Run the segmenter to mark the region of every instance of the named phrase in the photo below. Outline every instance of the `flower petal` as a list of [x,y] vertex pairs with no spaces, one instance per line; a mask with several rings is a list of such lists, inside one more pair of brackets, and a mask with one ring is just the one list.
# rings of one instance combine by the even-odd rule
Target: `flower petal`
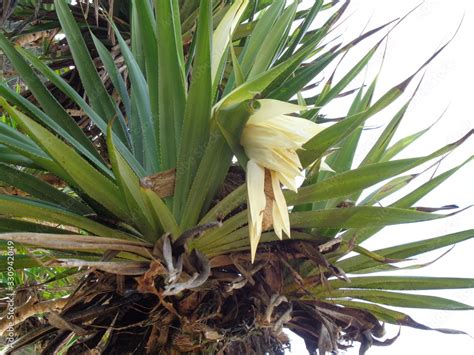
[[244,129],[242,133],[240,142],[244,147],[249,145],[270,148],[275,148],[300,149],[302,146],[289,137],[288,137],[285,132],[267,127],[261,126],[259,125],[247,124]]
[[[290,228],[288,208],[282,190],[281,184],[292,190],[297,191],[297,183],[296,178],[301,175],[302,166],[296,151],[302,148],[305,143],[325,128],[307,119],[286,115],[306,109],[305,107],[291,104],[282,101],[267,99],[259,100],[260,108],[253,113],[243,129],[240,141],[249,159],[247,166],[248,203],[249,232],[252,258],[253,263],[262,231],[266,201],[266,194],[269,196],[267,200],[272,201],[271,216],[275,232],[281,240],[284,231],[290,237]],[[265,191],[265,168],[271,172],[271,190]]]
[[324,129],[324,127],[313,122],[307,119],[297,117],[282,115],[266,118],[255,119],[253,115],[252,116],[247,123],[251,125],[265,127],[269,129],[283,132],[287,138],[300,145],[303,144],[315,135]]
[[[288,237],[291,237],[289,216],[287,204],[281,189],[279,178],[277,173],[271,171],[272,184],[273,192],[275,200],[273,204],[273,212],[274,228],[276,233],[282,240],[281,229],[286,233]],[[282,224],[277,226],[280,230],[278,233],[275,227],[275,220],[278,224]]]
[[250,242],[251,254],[251,262],[253,263],[255,259],[257,248],[262,232],[262,228],[263,214],[260,214],[257,218],[257,220],[252,220],[251,216],[250,215],[250,210],[248,210],[248,215],[249,223],[248,225]]
[[247,184],[248,200],[249,232],[252,256],[252,260],[254,259],[258,242],[260,238],[262,230],[262,222],[263,214],[266,204],[266,199],[264,191],[265,171],[255,160],[249,160],[247,164]]
[[300,171],[297,164],[286,158],[280,155],[284,153],[277,153],[275,149],[272,150],[261,147],[249,146],[244,146],[245,152],[250,159],[255,161],[261,166],[271,170],[279,171],[291,176],[296,176],[300,175]]
[[259,120],[262,119],[267,119],[279,115],[302,111],[308,109],[304,106],[298,105],[293,104],[283,101],[271,99],[262,99],[257,101],[260,105],[260,108],[253,114],[251,119]]
[[291,175],[291,176],[285,174],[281,172],[277,172],[277,176],[278,176],[280,182],[286,187],[291,190],[295,192],[297,192],[298,189],[296,180],[295,176]]

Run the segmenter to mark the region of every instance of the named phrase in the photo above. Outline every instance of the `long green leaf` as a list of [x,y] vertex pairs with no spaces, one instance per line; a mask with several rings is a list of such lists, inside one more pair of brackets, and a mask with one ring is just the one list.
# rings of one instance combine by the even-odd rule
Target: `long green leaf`
[[413,158],[377,163],[368,165],[336,175],[320,182],[301,188],[296,195],[287,192],[289,204],[300,204],[334,198],[356,193],[360,194],[363,189],[367,188],[387,179],[402,173],[446,153],[455,148],[458,144],[450,144],[424,157]]
[[[390,205],[390,207],[403,208],[408,208],[410,207],[437,187],[466,164],[472,160],[472,158],[470,158],[460,165],[445,172],[433,178],[418,188]],[[369,238],[381,229],[380,227],[370,228],[371,227],[358,230],[347,230],[342,236],[343,239],[347,241],[354,239],[358,244]],[[465,140],[462,139],[456,143],[459,144]]]
[[66,172],[73,183],[91,198],[108,209],[118,217],[126,219],[127,213],[123,206],[123,202],[118,196],[119,191],[116,185],[110,180],[100,173],[66,144],[44,128],[20,112],[4,103],[3,105],[9,113],[17,121],[36,143]]
[[350,282],[337,279],[328,281],[324,286],[320,285],[313,288],[314,291],[325,293],[328,287],[334,289],[344,288],[351,289],[369,289],[392,290],[428,290],[451,289],[457,289],[470,288],[474,287],[474,279],[464,278],[421,277],[417,276],[368,276],[366,277],[352,277]]
[[[339,173],[348,171],[352,168],[356,151],[363,131],[363,125],[361,125],[339,143],[339,148],[333,153],[328,156],[325,161],[332,169]],[[349,110],[348,115],[349,116],[365,111],[369,108],[375,88],[376,82],[375,78],[365,93],[363,87],[360,88],[358,93],[354,99]],[[322,201],[306,205],[306,209],[320,209],[333,208],[337,206],[341,203],[341,200],[350,200],[350,198],[337,197],[326,201]],[[335,174],[333,172],[323,171],[319,171],[317,180],[322,181]]]
[[186,100],[184,70],[185,69],[182,51],[181,34],[179,19],[179,13],[176,13],[177,0],[155,0],[158,56],[158,63],[159,89],[158,93],[159,107],[159,127],[156,132],[159,136],[161,160],[160,169],[165,170],[176,167],[177,156],[180,142],[181,130],[183,122],[185,104]]
[[0,85],[0,94],[12,103],[23,109],[25,113],[29,113],[38,121],[42,122],[57,133],[67,141],[79,152],[89,159],[104,174],[108,175],[110,172],[102,158],[99,155],[95,147],[92,146],[91,142],[87,143],[94,149],[94,153],[71,135],[68,129],[63,128],[53,121],[53,119],[43,112],[28,100],[7,87],[3,85]]
[[304,150],[299,152],[300,159],[304,168],[321,157],[324,152],[332,146],[340,141],[347,136],[370,117],[389,105],[404,93],[407,87],[416,75],[432,61],[448,45],[446,43],[430,57],[409,77],[394,87],[389,90],[366,111],[347,118],[341,122],[333,125],[316,135],[303,146]]
[[[360,126],[339,144],[340,148],[332,154],[327,157],[326,163],[339,173],[350,170],[352,166],[357,146],[358,146],[363,129],[364,127]],[[370,104],[375,88],[376,80],[374,80],[365,93],[363,87],[360,88],[349,109],[347,116],[351,116],[357,113],[365,111],[369,108]]]
[[[115,88],[119,94],[125,109],[125,112],[128,117],[130,117],[131,108],[130,97],[126,85],[125,81],[119,72],[111,53],[99,39],[92,33],[91,34],[92,38],[100,58]],[[128,133],[127,136],[128,139]]]
[[131,135],[134,148],[141,147],[144,151],[137,154],[143,154],[144,166],[148,174],[156,173],[159,168],[159,155],[158,142],[155,133],[155,123],[153,119],[151,108],[151,102],[148,96],[149,91],[147,83],[139,67],[125,41],[116,27],[114,26],[115,33],[119,43],[121,51],[127,65],[129,75],[132,86],[133,95],[132,97],[137,111],[137,115],[131,118],[138,119],[138,122],[130,122]]
[[[250,72],[248,73],[247,80],[250,80],[268,69],[275,60],[279,50],[287,39],[287,34],[294,19],[298,2],[294,2],[290,6],[283,11],[281,15],[277,15],[276,21],[269,32],[264,32],[265,40],[260,43],[258,49],[258,54],[254,59]],[[258,29],[256,28],[253,34],[257,34]],[[263,20],[262,18],[259,22]]]
[[[329,65],[330,65],[339,54],[338,52],[331,50],[319,56],[315,59],[308,63],[306,65],[295,70],[294,74],[283,78],[282,82],[277,85],[271,90],[269,91],[268,96],[270,98],[286,101],[290,100],[296,93],[302,90],[305,86],[307,84],[319,74]],[[314,101],[311,97],[306,99],[307,104],[314,104]],[[315,50],[316,54],[317,54],[324,49],[324,47],[320,47]]]
[[275,23],[277,21],[283,10],[286,2],[282,0],[277,0],[272,2],[270,6],[265,11],[258,20],[250,38],[246,43],[241,56],[241,67],[246,78],[248,76],[259,54],[261,47],[265,42],[266,36],[271,35],[271,30]]
[[159,134],[156,133],[159,128],[159,78],[158,51],[156,35],[156,24],[154,20],[153,10],[150,1],[144,0],[141,0],[132,2],[132,5],[136,11],[137,15],[137,22],[136,26],[138,35],[136,40],[140,40],[142,44],[144,55],[144,59],[146,71],[146,79],[148,86],[149,105],[151,110],[151,116],[150,121],[153,122],[154,129],[153,133],[155,137],[154,142],[156,145],[156,149],[159,149]]
[[[460,232],[448,234],[438,237],[410,243],[399,245],[392,247],[376,250],[373,252],[384,257],[392,259],[403,259],[408,258],[441,248],[452,245],[474,238],[474,230],[466,230]],[[357,272],[362,271],[371,272],[371,269],[381,265],[381,263],[368,257],[362,255],[358,255],[339,261],[336,265],[346,272]]]
[[337,208],[333,209],[291,213],[290,218],[291,226],[297,228],[363,228],[369,225],[375,227],[381,227],[389,225],[425,221],[446,217],[447,215],[422,212],[414,210],[389,207],[354,207],[350,208]]
[[242,85],[245,81],[245,77],[237,57],[234,46],[231,45],[230,48],[231,57],[233,70],[233,74],[235,78],[235,85],[238,86]]
[[[51,81],[56,86],[79,106],[90,119],[94,122],[104,135],[107,135],[107,122],[95,111],[87,103],[66,81],[59,76],[51,69],[40,60],[27,51],[21,49],[21,52],[33,65],[37,69]],[[126,158],[128,162],[141,177],[146,175],[142,167],[134,157],[126,145],[121,139],[117,144],[117,146],[121,154]]]
[[59,233],[63,234],[65,233],[69,233],[68,231],[63,229],[59,226],[55,227],[44,225],[43,224],[30,222],[17,219],[4,217],[0,217],[0,233],[15,232],[24,232],[47,233]]
[[1,164],[0,165],[0,181],[4,182],[11,186],[14,186],[35,197],[43,200],[52,202],[78,214],[87,214],[93,211],[77,199],[72,197],[67,194],[60,191],[49,184],[32,175],[26,173],[20,170]]
[[184,120],[177,166],[176,177],[175,194],[173,204],[174,214],[179,221],[193,180],[204,152],[209,133],[212,101],[213,100],[211,70],[209,64],[211,60],[212,19],[211,4],[206,0],[201,0],[197,32],[196,47],[196,54],[193,66],[192,75],[192,79],[184,114]]
[[212,42],[213,42],[212,53],[211,57],[212,61],[211,76],[213,84],[220,81],[220,74],[219,76],[220,69],[224,67],[223,63],[225,63],[227,50],[232,35],[240,19],[248,4],[248,0],[236,0],[227,11],[214,32]]
[[[29,159],[42,168],[55,174],[68,181],[68,174],[54,161],[34,142],[26,136],[22,134],[17,130],[1,122],[0,123],[0,143],[3,144],[17,153]],[[0,105],[5,108],[9,107],[8,103],[0,96]]]
[[403,176],[397,177],[391,180],[370,194],[363,200],[357,203],[359,205],[373,205],[380,202],[384,198],[390,195],[408,185],[412,180],[418,176],[418,174],[410,174]]
[[248,119],[253,111],[252,105],[248,102],[244,102],[238,105],[220,109],[216,112],[211,124],[210,135],[205,151],[197,172],[196,176],[192,185],[180,224],[181,228],[184,229],[191,227],[197,223],[201,214],[205,211],[223,182],[226,174],[231,163],[233,153],[229,147],[226,140],[217,124],[217,120],[234,120],[239,122],[244,119]]
[[123,238],[124,239],[129,239],[133,236],[105,226],[90,219],[67,211],[59,206],[36,200],[14,196],[0,195],[0,213],[7,216],[35,219],[41,221],[53,222],[82,229],[99,236]]
[[372,290],[339,290],[332,290],[323,295],[319,294],[318,296],[330,298],[332,300],[336,302],[338,298],[353,298],[376,303],[399,307],[430,309],[447,310],[472,310],[474,307],[455,301],[440,297],[416,294],[410,294]]
[[[96,158],[100,158],[96,150],[82,130],[77,125],[73,119],[58,102],[45,86],[42,81],[38,78],[19,53],[15,49],[11,43],[6,39],[4,35],[0,33],[0,46],[5,54],[7,55],[24,82],[35,97],[42,108],[52,122],[54,122],[56,127],[59,127],[65,132],[76,141],[85,149]],[[2,87],[2,94],[5,95],[4,91],[6,87]]]
[[[54,3],[57,15],[63,31],[66,36],[72,56],[73,56],[75,65],[79,73],[85,90],[93,108],[107,123],[114,119],[116,112],[111,98],[107,92],[98,74],[81,33],[80,29],[67,4],[61,0],[55,0]],[[126,135],[117,120],[114,126],[114,131],[119,136],[124,144],[126,141]]]
[[198,224],[202,224],[217,220],[226,216],[233,210],[244,204],[246,201],[247,197],[246,193],[247,189],[246,184],[242,184],[237,188],[226,196],[213,207],[203,218]]
[[325,129],[316,135],[303,146],[304,150],[300,151],[299,155],[302,162],[303,166],[307,166],[322,156],[325,151],[349,135],[369,118],[389,105],[399,97],[404,91],[409,82],[407,81],[389,90],[373,105],[365,111],[353,115]]
[[107,137],[107,143],[108,151],[115,177],[121,193],[121,200],[125,201],[125,204],[128,208],[127,218],[125,222],[137,227],[139,230],[147,240],[153,240],[156,238],[157,230],[147,204],[141,191],[139,178],[133,171],[124,159],[116,149],[112,137],[111,126],[109,126],[109,133]]
[[431,129],[434,125],[430,125],[430,126],[422,130],[411,135],[405,137],[401,139],[386,149],[382,156],[381,155],[380,161],[386,161],[391,159],[418,139]]
[[394,135],[410,104],[413,98],[413,95],[410,99],[395,115],[381,134],[371,149],[366,155],[360,165],[360,166],[367,165],[373,163],[379,162],[386,149]]
[[216,109],[229,107],[240,103],[246,100],[252,99],[255,95],[271,88],[279,79],[289,76],[304,60],[311,52],[311,48],[306,51],[301,52],[301,53],[274,67],[268,71],[260,74],[252,80],[245,83],[229,93],[216,104]]
[[411,327],[416,329],[429,330],[435,331],[446,334],[466,334],[465,332],[453,329],[443,328],[432,328],[420,323],[416,322],[409,316],[401,312],[396,311],[374,304],[363,302],[341,300],[337,302],[346,307],[350,307],[364,310],[368,311],[375,316],[381,321],[391,324]]
[[381,43],[382,42],[378,42],[374,47],[370,49],[366,55],[343,76],[340,81],[335,84],[325,95],[320,95],[316,101],[315,104],[317,107],[326,105],[327,103],[331,101],[345,89],[348,85],[366,66],[378,49]]
[[6,146],[2,145],[0,145],[0,162],[7,164],[10,164],[23,167],[27,167],[37,169],[41,168],[37,165],[31,160],[17,153],[17,152],[10,148]]
[[288,203],[296,205],[330,199],[347,195],[364,189],[372,186],[379,182],[399,174],[412,168],[417,165],[422,163],[427,160],[421,158],[406,159],[381,163],[373,164],[339,174],[317,183],[300,188],[297,194],[287,192],[288,199]]
[[295,50],[300,43],[303,38],[319,12],[323,6],[324,0],[316,0],[313,5],[304,18],[303,22],[299,25],[292,37],[290,44],[284,54],[282,58],[286,59],[293,54]]
[[[155,220],[158,221],[162,231],[165,233],[170,233],[173,238],[177,238],[180,234],[180,229],[173,215],[170,210],[162,200],[155,192],[150,189],[142,188],[142,192],[148,199],[150,209],[154,215]],[[161,235],[159,236],[155,236],[155,240],[159,238]]]
[[220,241],[223,237],[235,231],[247,222],[247,211],[242,211],[233,216],[224,222],[220,228],[216,228],[209,231],[204,234],[198,238],[194,244],[197,248],[207,248],[212,247]]

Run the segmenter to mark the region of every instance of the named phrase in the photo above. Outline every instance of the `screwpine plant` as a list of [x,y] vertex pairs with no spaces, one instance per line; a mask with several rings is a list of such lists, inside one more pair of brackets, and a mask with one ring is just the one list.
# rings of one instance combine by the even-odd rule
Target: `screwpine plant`
[[[452,214],[438,213],[441,208],[415,207],[417,202],[470,161],[438,174],[410,193],[402,189],[418,174],[406,173],[428,162],[436,162],[465,142],[473,131],[426,156],[397,159],[397,155],[428,129],[393,143],[393,138],[413,96],[400,104],[402,94],[444,47],[435,53],[410,76],[378,98],[373,97],[377,79],[353,91],[349,85],[368,64],[398,20],[369,31],[346,44],[334,42],[332,33],[349,3],[317,0],[306,10],[296,1],[272,0],[197,1],[155,0],[83,2],[73,5],[57,0],[40,10],[43,22],[21,28],[24,34],[48,28],[66,36],[50,39],[60,54],[39,56],[13,42],[13,33],[0,33],[0,47],[26,89],[19,93],[6,84],[0,84],[0,104],[3,109],[0,124],[0,239],[3,246],[15,244],[14,269],[39,276],[37,282],[24,281],[22,290],[32,294],[16,302],[21,309],[14,321],[19,337],[3,349],[7,353],[25,349],[46,354],[54,352],[76,354],[91,350],[111,354],[177,353],[282,354],[290,342],[282,329],[288,328],[303,338],[310,353],[333,352],[359,343],[362,355],[371,346],[391,344],[384,331],[384,323],[450,333],[463,333],[455,330],[429,328],[390,306],[433,309],[468,310],[470,306],[452,300],[405,291],[466,288],[474,287],[474,279],[380,275],[376,273],[401,270],[397,263],[474,237],[472,229],[373,251],[362,245],[385,226],[446,218]],[[353,162],[365,121],[389,106],[401,106],[359,165]],[[337,82],[334,75],[318,85],[316,78],[360,42],[375,36],[383,37]],[[349,93],[354,97],[346,116],[335,122],[322,114],[326,105]],[[395,192],[402,196],[384,208],[379,202]],[[1,256],[0,271],[7,271],[10,264],[6,256]],[[0,318],[0,332],[8,328],[6,317]],[[20,21],[21,12],[10,9],[9,15]],[[84,16],[86,7],[97,19]]]

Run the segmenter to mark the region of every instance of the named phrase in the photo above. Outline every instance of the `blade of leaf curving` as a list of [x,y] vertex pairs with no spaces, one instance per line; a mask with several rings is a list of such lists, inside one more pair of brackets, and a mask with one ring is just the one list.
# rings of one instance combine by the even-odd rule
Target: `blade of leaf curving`
[[428,213],[407,209],[388,207],[353,207],[351,208],[341,208],[291,213],[290,218],[291,226],[297,228],[363,228],[368,225],[381,227],[394,224],[410,223],[437,219],[447,217],[448,215]]
[[0,145],[0,162],[7,164],[10,164],[18,166],[31,168],[36,169],[40,169],[40,166],[36,164],[31,160],[19,154],[12,149],[4,145]]
[[310,53],[310,48],[306,51],[304,51],[299,54],[294,56],[286,61],[259,75],[252,80],[245,83],[232,91],[218,102],[215,106],[215,110],[232,106],[240,103],[246,100],[252,99],[255,95],[271,88],[274,83],[283,77],[289,76],[304,60]]
[[131,126],[131,134],[132,142],[134,147],[140,146],[143,150],[144,167],[148,174],[155,173],[159,168],[159,151],[155,133],[155,123],[153,119],[151,108],[151,101],[148,94],[149,92],[147,83],[135,59],[128,46],[115,25],[113,27],[123,56],[127,65],[129,75],[132,86],[133,96],[132,96],[137,111],[137,115],[130,118],[138,119],[139,122],[130,122]]
[[329,280],[326,285],[323,286],[319,285],[313,288],[316,291],[325,293],[328,287],[334,289],[344,288],[349,289],[369,289],[392,290],[430,290],[453,289],[457,289],[470,288],[474,287],[474,279],[466,278],[454,278],[432,277],[410,276],[363,276],[359,277],[352,277],[350,283],[340,279]]
[[232,35],[240,19],[248,4],[249,0],[236,0],[227,11],[218,26],[214,32],[212,42],[213,44],[211,58],[211,76],[213,84],[217,80],[221,81],[218,74],[219,72],[219,68],[222,67],[221,63],[226,60],[227,49]]
[[[54,3],[57,15],[63,31],[66,36],[72,56],[73,56],[75,65],[78,70],[82,83],[93,108],[108,124],[115,116],[116,112],[113,102],[111,98],[105,89],[90,55],[81,33],[80,29],[67,4],[61,0],[55,0]],[[114,126],[114,131],[124,144],[126,141],[126,135],[123,129],[117,121]]]
[[286,59],[292,55],[297,47],[300,43],[303,38],[316,17],[316,16],[320,11],[323,5],[324,0],[316,0],[313,5],[309,11],[305,16],[303,21],[298,27],[295,31],[295,34],[291,40],[289,46],[281,58]]
[[344,75],[339,82],[337,82],[333,87],[332,84],[329,91],[324,95],[319,95],[314,105],[318,107],[325,105],[331,101],[339,95],[352,81],[366,66],[378,49],[382,41],[380,41],[367,52],[365,56]]
[[46,233],[59,233],[63,234],[68,233],[73,233],[63,229],[59,226],[54,227],[45,225],[38,223],[29,222],[17,219],[4,217],[0,217],[0,233],[17,232],[23,232]]
[[121,193],[121,200],[125,201],[128,210],[126,222],[131,225],[136,226],[145,238],[152,241],[156,238],[157,232],[153,217],[144,198],[141,191],[139,178],[133,171],[124,159],[116,149],[113,141],[111,127],[110,125],[107,137],[107,145],[109,155],[116,181]]
[[[177,238],[180,234],[180,229],[173,215],[169,209],[166,205],[156,193],[150,189],[142,188],[142,192],[148,199],[150,209],[154,215],[155,220],[158,221],[161,228],[164,233],[169,233],[174,237],[172,238]],[[155,236],[156,241],[160,236]]]
[[246,193],[247,189],[244,183],[237,188],[226,196],[213,207],[201,220],[198,224],[202,224],[206,223],[223,218],[228,215],[231,211],[244,204],[247,198]]
[[212,18],[211,5],[208,0],[201,0],[201,4],[199,8],[199,19],[197,31],[196,48],[196,53],[193,66],[191,83],[185,109],[183,127],[177,165],[176,178],[175,193],[173,202],[174,214],[179,221],[188,196],[191,185],[204,152],[209,133],[212,102],[213,98],[212,87],[211,69],[210,65],[211,61]]
[[72,197],[67,194],[62,192],[56,188],[36,177],[18,169],[13,168],[3,164],[0,164],[0,181],[6,183],[10,186],[14,186],[34,197],[57,204],[75,213],[81,214],[83,215],[92,213],[92,210],[87,206],[77,199]]
[[[404,93],[407,87],[420,71],[424,69],[430,62],[436,58],[439,54],[449,43],[448,42],[439,49],[431,56],[409,77],[388,91],[368,109],[364,112],[349,117],[342,121],[327,128],[315,136],[303,146],[304,150],[299,152],[300,159],[304,168],[312,162],[320,158],[327,149],[338,142],[349,134],[366,120],[373,115],[389,105]],[[357,43],[362,38],[358,38],[354,43],[351,43],[349,47]],[[370,30],[366,35],[372,32]]]
[[[75,141],[92,155],[97,159],[101,159],[95,148],[81,129],[77,125],[74,120],[59,103],[35,74],[22,57],[15,49],[11,43],[6,39],[4,35],[0,33],[0,46],[5,54],[7,55],[17,71],[44,111],[51,122],[50,126],[55,126],[61,128],[60,133],[67,132],[69,137],[74,138],[70,141]],[[7,87],[2,85],[2,90],[1,94],[4,95]]]
[[53,204],[16,196],[0,195],[0,213],[7,216],[26,218],[31,218],[40,221],[47,221],[76,227],[99,236],[104,236],[108,237],[112,236],[123,239],[131,239],[133,236],[105,226],[90,219],[67,211],[63,208]]
[[[250,70],[247,76],[247,80],[250,80],[268,69],[275,60],[279,53],[279,51],[287,39],[287,35],[294,18],[298,4],[297,2],[294,2],[280,14],[277,14],[275,22],[269,31],[263,32],[265,40],[260,43]],[[253,33],[251,40],[258,32],[257,26]],[[243,69],[245,74],[245,69],[244,60],[242,62]],[[284,4],[284,1],[280,2]],[[259,22],[263,20],[262,18]]]
[[[96,148],[92,146],[95,153],[91,153],[89,149],[71,135],[68,129],[63,128],[53,121],[54,120],[28,100],[7,87],[3,85],[0,85],[0,95],[4,96],[8,100],[22,109],[27,113],[28,113],[38,121],[43,123],[53,130],[66,140],[79,152],[89,159],[100,171],[106,175],[110,175],[110,171],[103,160],[98,154]],[[92,145],[90,141],[88,143]]]
[[438,121],[443,116],[444,112],[433,124],[428,127],[422,130],[411,135],[405,137],[401,139],[386,149],[380,158],[380,161],[387,161],[391,159],[418,139],[431,129]]
[[351,301],[341,300],[337,302],[342,305],[347,307],[351,307],[368,311],[378,318],[380,320],[392,324],[406,326],[418,329],[426,330],[430,330],[440,332],[446,334],[463,334],[467,335],[467,333],[458,330],[442,328],[432,328],[420,323],[416,322],[409,316],[401,312],[390,309],[374,304]]
[[326,297],[331,300],[337,302],[339,298],[343,298],[358,299],[379,304],[383,304],[398,307],[446,310],[472,310],[474,307],[445,298],[418,294],[411,294],[373,290],[354,290],[350,289],[348,290],[338,289],[329,291],[325,294],[318,294],[319,297]]
[[121,199],[117,196],[119,191],[116,185],[110,180],[99,172],[70,147],[44,128],[19,111],[7,105],[3,104],[8,113],[16,120],[36,143],[67,173],[69,182],[70,180],[86,194],[93,199],[121,218],[126,219],[127,213],[123,208]]
[[373,205],[380,202],[381,200],[408,185],[415,178],[420,174],[410,174],[403,176],[397,177],[391,180],[370,194],[365,198],[362,201],[358,202],[358,205]]
[[253,111],[252,105],[246,101],[237,105],[220,109],[215,112],[211,124],[209,140],[192,185],[180,224],[182,229],[186,229],[191,227],[197,223],[201,214],[206,211],[208,206],[214,197],[224,180],[232,159],[232,152],[216,121],[219,120],[225,121],[230,120],[239,122],[248,118]]
[[457,145],[453,143],[446,146],[426,156],[415,158],[404,159],[372,164],[360,167],[356,169],[341,173],[314,184],[302,187],[297,194],[289,191],[285,193],[288,197],[288,203],[295,205],[335,198],[357,193],[357,197],[365,189],[391,177],[395,176],[442,155],[454,149]]
[[[389,258],[403,259],[408,258],[441,248],[452,245],[474,238],[474,230],[467,230],[449,234],[438,237],[410,243],[395,246],[374,251],[377,254]],[[363,270],[370,272],[370,268],[380,265],[380,263],[372,259],[362,255],[357,255],[337,262],[336,265],[344,270],[348,273]]]
[[[17,130],[1,122],[0,123],[0,142],[17,153],[29,159],[40,167],[55,174],[60,177],[68,181],[69,181],[69,175],[54,161],[34,142],[28,137],[22,134]],[[10,105],[0,96],[0,104],[6,109]]]
[[[126,116],[130,118],[131,107],[129,94],[127,90],[126,84],[122,76],[121,76],[113,58],[110,52],[100,40],[92,33],[91,34],[93,41],[103,65],[107,72],[115,88],[119,94],[125,109]],[[124,121],[120,121],[127,135],[127,139],[129,139],[129,134],[126,130],[126,124]]]
[[[93,109],[87,103],[66,81],[59,76],[50,68],[29,52],[22,49],[22,53],[33,65],[37,69],[65,94],[79,106],[90,119],[94,122],[104,135],[107,135],[107,122]],[[146,175],[143,168],[138,161],[137,161],[123,141],[119,139],[117,146],[122,155],[126,158],[129,163],[140,176],[144,176]]]
[[155,133],[159,131],[159,78],[158,51],[156,35],[156,24],[154,20],[153,10],[150,1],[142,0],[132,2],[132,5],[136,11],[137,15],[137,28],[138,36],[137,40],[141,41],[143,49],[146,72],[146,80],[148,87],[148,92],[149,104],[151,111],[151,116],[150,120],[155,128],[155,132],[151,132],[156,136],[154,140],[157,148],[159,147],[159,134]]
[[160,169],[165,170],[176,167],[177,156],[180,143],[181,129],[183,121],[186,98],[184,73],[185,67],[183,57],[182,48],[181,32],[179,20],[179,12],[176,11],[177,4],[177,0],[155,0],[158,56],[158,75],[159,79],[158,86],[159,127],[156,128],[156,134],[159,135],[161,162]]
[[[419,200],[437,187],[466,164],[470,162],[473,158],[471,157],[463,163],[458,166],[447,171],[433,178],[410,193],[399,199],[390,205],[390,207],[403,208],[409,208]],[[377,228],[365,228],[358,230],[349,230],[343,233],[342,238],[347,241],[355,239],[355,243],[360,243],[369,238],[380,230],[381,228],[375,227]],[[461,144],[461,141],[457,142]]]

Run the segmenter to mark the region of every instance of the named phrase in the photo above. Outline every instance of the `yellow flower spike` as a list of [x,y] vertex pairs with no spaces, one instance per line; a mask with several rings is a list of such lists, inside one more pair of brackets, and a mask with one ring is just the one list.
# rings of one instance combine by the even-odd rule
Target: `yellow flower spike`
[[[306,119],[287,115],[307,108],[277,100],[264,99],[259,101],[260,107],[248,120],[243,130],[240,142],[249,158],[247,166],[248,211],[250,244],[252,262],[254,262],[258,244],[263,230],[262,225],[265,208],[271,208],[273,228],[279,238],[283,239],[283,232],[290,238],[290,226],[288,208],[280,185],[297,192],[296,178],[301,175],[301,165],[296,150],[301,149],[305,143],[324,128]],[[265,168],[270,172],[271,184],[273,196],[268,198],[272,202],[271,206],[267,206],[267,197],[265,193]]]

